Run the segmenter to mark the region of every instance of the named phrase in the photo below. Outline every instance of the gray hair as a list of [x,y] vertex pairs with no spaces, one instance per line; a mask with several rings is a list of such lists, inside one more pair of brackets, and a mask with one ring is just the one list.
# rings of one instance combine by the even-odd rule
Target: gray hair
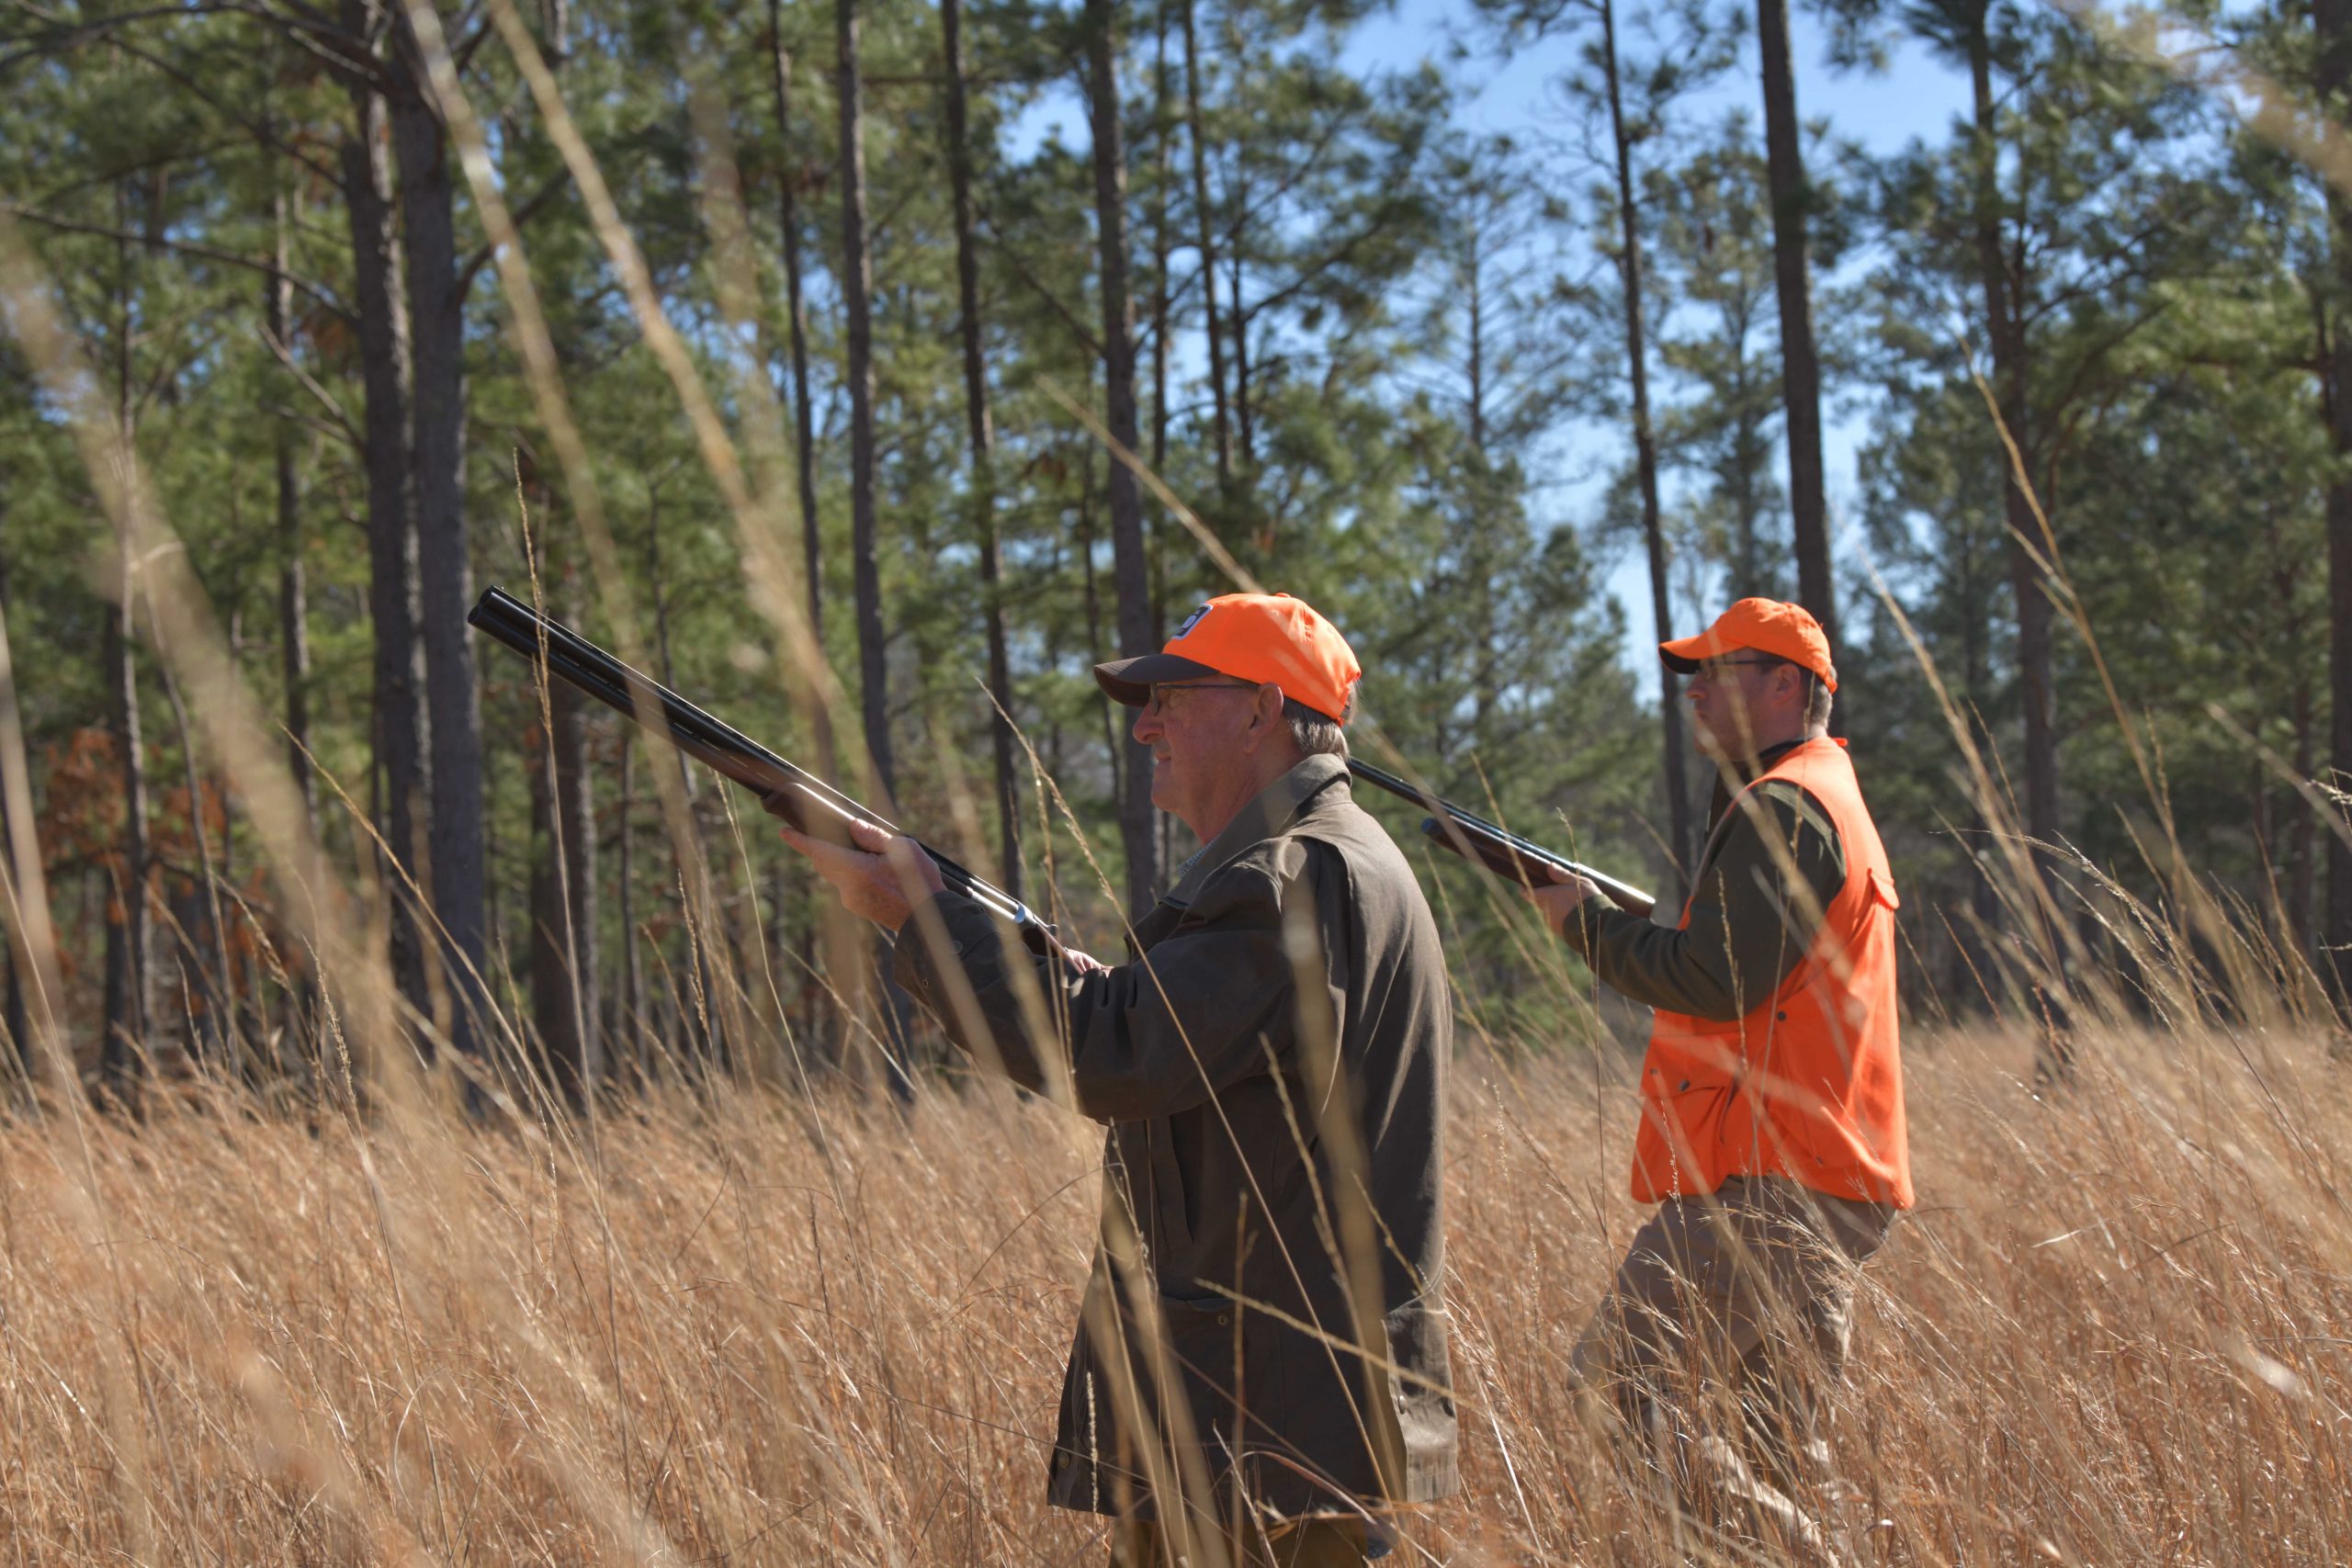
[[1804,671],[1807,683],[1804,721],[1808,728],[1825,728],[1829,723],[1835,700],[1833,693],[1826,683],[1810,671]]
[[1792,669],[1804,682],[1803,721],[1807,729],[1826,728],[1831,717],[1835,695],[1825,682],[1810,669],[1792,660],[1776,656],[1767,656],[1771,658],[1775,666]]
[[1355,691],[1351,688],[1343,712],[1337,719],[1286,695],[1282,712],[1302,756],[1335,755],[1345,760],[1350,752],[1342,726],[1354,716],[1357,705]]

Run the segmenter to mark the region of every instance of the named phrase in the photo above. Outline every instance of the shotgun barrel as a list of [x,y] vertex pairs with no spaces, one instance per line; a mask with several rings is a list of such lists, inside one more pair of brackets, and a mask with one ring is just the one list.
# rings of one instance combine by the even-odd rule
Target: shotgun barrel
[[[468,617],[469,625],[543,668],[548,676],[606,705],[661,739],[755,794],[797,829],[836,841],[845,841],[847,824],[860,820],[896,833],[897,829],[879,815],[625,663],[551,617],[544,616],[497,586],[484,591]],[[989,908],[1014,926],[1026,946],[1042,955],[1060,949],[1050,927],[1018,899],[925,843],[916,845],[935,863],[947,887]]]
[[1348,763],[1352,775],[1401,798],[1422,806],[1431,813],[1420,825],[1425,838],[1467,859],[1475,859],[1498,876],[1530,886],[1550,886],[1554,868],[1588,879],[1623,910],[1646,919],[1656,904],[1652,895],[1549,850],[1415,785],[1400,776],[1351,758]]

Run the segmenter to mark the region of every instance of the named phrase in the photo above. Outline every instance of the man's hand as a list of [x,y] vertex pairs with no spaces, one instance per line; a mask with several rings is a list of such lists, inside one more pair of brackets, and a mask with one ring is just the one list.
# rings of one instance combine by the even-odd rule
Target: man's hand
[[915,903],[944,889],[938,865],[907,836],[893,833],[865,821],[849,823],[850,846],[825,841],[786,825],[779,832],[786,843],[810,859],[815,871],[834,887],[843,905],[852,913],[895,931],[908,920]]
[[1539,908],[1548,927],[1555,936],[1564,935],[1567,918],[1576,908],[1587,899],[1600,895],[1601,889],[1587,878],[1556,867],[1546,866],[1553,879],[1551,886],[1531,887],[1523,895]]

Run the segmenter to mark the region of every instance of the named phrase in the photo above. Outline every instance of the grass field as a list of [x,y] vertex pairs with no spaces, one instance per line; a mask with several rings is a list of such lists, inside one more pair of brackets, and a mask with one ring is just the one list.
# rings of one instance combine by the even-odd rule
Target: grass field
[[[306,1124],[199,1096],[157,1111],[145,1127],[57,1115],[0,1131],[0,1509],[10,1562],[1083,1563],[1102,1554],[1094,1522],[1044,1507],[1041,1462],[1092,1229],[1097,1134],[1042,1103],[978,1088],[928,1093],[909,1119],[843,1100],[676,1100],[601,1121],[582,1146],[401,1113]],[[1855,1365],[1836,1427],[1862,1560],[1905,1562],[2323,1563],[2352,1560],[2352,1231],[2340,1155],[2352,1142],[2346,1080],[2318,1041],[2248,1032],[2090,1038],[2078,1081],[2050,1103],[2032,1097],[2024,1041],[1983,1033],[1914,1037],[1909,1075],[1922,1205],[1868,1273]],[[1506,1073],[1463,1057],[1449,1143],[1450,1268],[1466,1491],[1419,1521],[1407,1560],[1516,1564],[1667,1556],[1569,1409],[1566,1354],[1639,1214],[1620,1190],[1633,1109],[1622,1084],[1564,1066]]]

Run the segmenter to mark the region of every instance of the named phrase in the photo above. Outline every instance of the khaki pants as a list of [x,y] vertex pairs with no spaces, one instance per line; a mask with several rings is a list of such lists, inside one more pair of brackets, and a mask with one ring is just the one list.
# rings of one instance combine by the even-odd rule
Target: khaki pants
[[[1355,1568],[1366,1561],[1367,1533],[1363,1521],[1354,1519],[1302,1521],[1243,1541],[1220,1539],[1227,1568]],[[1111,1568],[1204,1568],[1198,1560],[1179,1559],[1174,1543],[1153,1519],[1122,1519],[1113,1526]]]
[[1849,1351],[1859,1265],[1883,1246],[1894,1212],[1888,1206],[1825,1198],[1784,1179],[1731,1179],[1712,1197],[1668,1200],[1636,1234],[1613,1283],[1575,1348],[1573,1365],[1590,1406],[1633,1472],[1665,1489],[1686,1516],[1710,1528],[1770,1536],[1790,1550],[1818,1558],[1830,1556],[1801,1499],[1829,1476],[1819,1417],[1823,1395],[1838,1382]]

